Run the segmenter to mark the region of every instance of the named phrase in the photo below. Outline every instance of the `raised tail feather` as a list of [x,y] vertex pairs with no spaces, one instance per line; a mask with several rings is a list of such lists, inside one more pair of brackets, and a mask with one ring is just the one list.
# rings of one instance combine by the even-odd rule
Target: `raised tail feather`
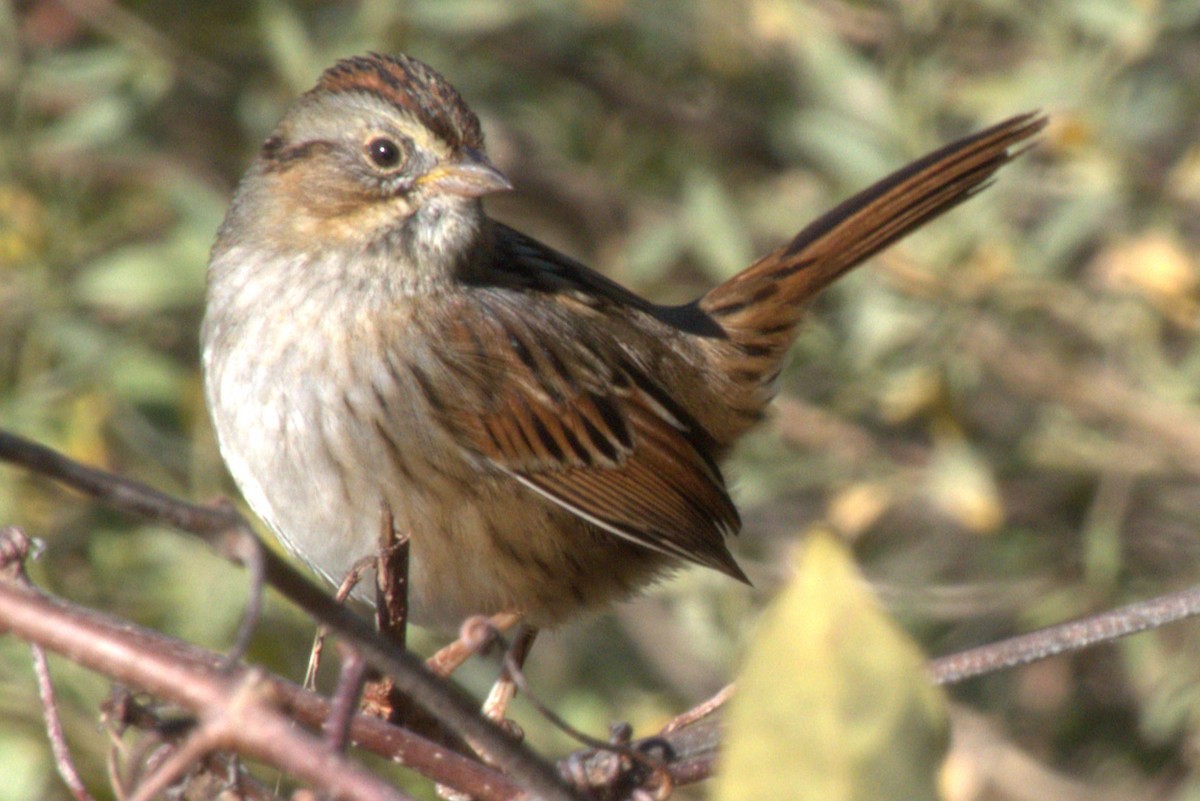
[[963,202],[987,186],[996,171],[1022,152],[1014,148],[1043,129],[1047,120],[1039,111],[1018,116],[938,149],[843,202],[799,232],[796,237],[702,297],[697,305],[722,327],[736,348],[737,372],[751,383],[770,382],[785,351],[793,340],[807,300],[848,271],[903,236]]

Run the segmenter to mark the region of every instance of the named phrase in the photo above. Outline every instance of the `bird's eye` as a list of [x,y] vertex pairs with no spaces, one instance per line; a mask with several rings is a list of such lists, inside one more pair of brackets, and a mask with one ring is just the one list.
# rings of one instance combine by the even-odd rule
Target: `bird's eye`
[[381,169],[391,170],[401,165],[403,154],[402,146],[392,139],[385,137],[375,137],[368,142],[365,147],[367,157],[373,165]]

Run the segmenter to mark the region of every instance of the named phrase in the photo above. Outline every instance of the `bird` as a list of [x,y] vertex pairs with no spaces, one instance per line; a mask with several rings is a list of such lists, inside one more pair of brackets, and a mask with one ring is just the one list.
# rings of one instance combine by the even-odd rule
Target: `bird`
[[514,186],[488,158],[480,120],[442,74],[410,56],[369,54],[336,62],[287,110],[238,185],[211,252],[201,339],[206,398],[224,462],[248,503],[293,554],[334,584],[377,548],[381,508],[409,542],[408,609],[413,623],[451,630],[473,615],[511,614],[535,631],[620,602],[683,565],[699,565],[748,583],[727,544],[741,524],[721,466],[738,439],[763,419],[809,301],[833,281],[895,241],[979,193],[1047,123],[1041,112],[1024,113],[946,145],[852,196],[736,275],[685,305],[659,305],[485,213],[483,199]]

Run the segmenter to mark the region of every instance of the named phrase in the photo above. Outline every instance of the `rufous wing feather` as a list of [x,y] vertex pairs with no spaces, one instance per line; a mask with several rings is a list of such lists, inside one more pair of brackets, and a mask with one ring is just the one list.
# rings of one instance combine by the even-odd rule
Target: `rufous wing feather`
[[678,408],[674,414],[660,401],[667,393],[625,356],[618,344],[594,336],[587,339],[587,354],[566,350],[586,346],[538,328],[538,316],[506,305],[499,294],[492,302],[484,300],[448,330],[442,362],[463,365],[454,378],[453,392],[430,387],[440,424],[457,438],[461,447],[480,456],[524,486],[613,535],[675,558],[708,566],[740,580],[748,581],[725,545],[726,538],[739,530],[740,521],[719,469],[708,453],[707,435]]

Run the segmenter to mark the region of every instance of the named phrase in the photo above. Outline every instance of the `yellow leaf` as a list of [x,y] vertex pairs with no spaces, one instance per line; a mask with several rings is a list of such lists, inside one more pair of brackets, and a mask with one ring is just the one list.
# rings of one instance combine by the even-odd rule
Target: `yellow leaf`
[[811,534],[798,558],[794,579],[764,616],[728,710],[725,746],[713,796],[717,801],[767,801],[774,799],[827,801],[936,800],[939,768],[945,752],[946,715],[941,693],[928,682],[924,658],[912,641],[883,613],[841,542],[825,531]]
[[962,441],[949,441],[938,444],[928,475],[928,492],[934,504],[947,516],[965,528],[976,533],[987,534],[995,531],[1005,522],[1003,500],[989,465]]
[[1196,266],[1184,245],[1173,235],[1164,231],[1151,231],[1137,238],[1120,243],[1110,248],[1099,257],[1099,271],[1106,282],[1116,289],[1135,292],[1158,304],[1170,303],[1189,297],[1195,292],[1200,281]]
[[895,424],[906,422],[936,405],[943,393],[944,389],[941,377],[936,371],[926,366],[919,366],[904,371],[886,380],[879,397],[880,413],[887,422]]
[[0,184],[0,269],[14,268],[44,249],[46,238],[46,210],[34,195],[12,184]]
[[827,518],[830,524],[842,535],[852,539],[857,537],[878,520],[891,504],[893,492],[887,487],[879,483],[859,482],[842,489],[828,503]]

